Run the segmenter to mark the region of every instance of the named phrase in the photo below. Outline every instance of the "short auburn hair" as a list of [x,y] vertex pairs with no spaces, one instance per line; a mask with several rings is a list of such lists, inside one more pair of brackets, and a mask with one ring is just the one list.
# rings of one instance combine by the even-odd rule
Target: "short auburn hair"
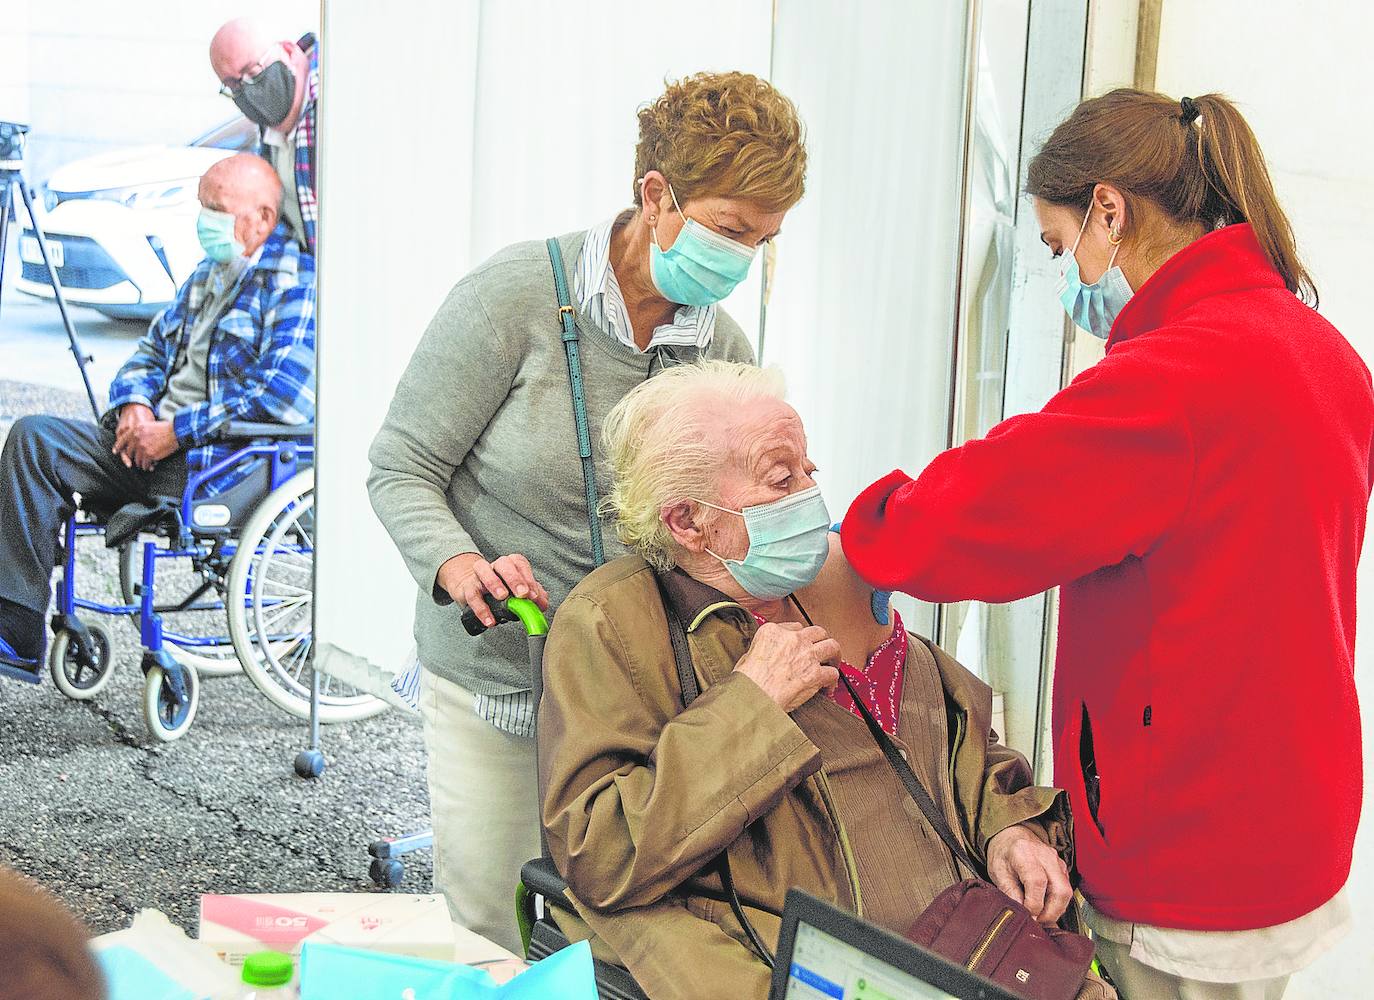
[[664,94],[638,111],[639,139],[636,150],[634,204],[642,206],[642,178],[651,170],[658,170],[668,179],[679,202],[702,196],[736,197],[752,202],[771,212],[784,212],[803,197],[806,154],[802,124],[791,101],[763,79],[743,72],[699,73],[667,84]]

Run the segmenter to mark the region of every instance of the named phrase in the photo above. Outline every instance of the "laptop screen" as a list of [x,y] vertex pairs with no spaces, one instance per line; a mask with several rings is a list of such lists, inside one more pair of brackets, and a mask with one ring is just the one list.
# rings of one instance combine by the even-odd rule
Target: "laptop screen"
[[803,921],[798,921],[784,1000],[957,1000],[953,996]]

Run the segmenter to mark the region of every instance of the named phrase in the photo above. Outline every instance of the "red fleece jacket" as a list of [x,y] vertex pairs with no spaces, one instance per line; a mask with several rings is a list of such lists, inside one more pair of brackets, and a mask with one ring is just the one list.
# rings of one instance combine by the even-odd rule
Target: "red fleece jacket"
[[[1114,324],[1106,357],[1035,413],[1009,418],[985,437],[939,455],[915,481],[896,471],[858,497],[843,524],[843,547],[853,567],[872,584],[932,601],[1010,601],[1063,584],[1053,714],[1055,776],[1072,800],[1082,887],[1095,906],[1113,917],[1177,928],[1248,929],[1289,921],[1325,903],[1348,879],[1362,788],[1361,735],[1353,673],[1356,579],[1370,493],[1374,400],[1369,371],[1339,332],[1285,289],[1247,224],[1208,233],[1167,261],[1128,302]],[[1090,810],[1086,774],[1095,758],[1100,802]]]

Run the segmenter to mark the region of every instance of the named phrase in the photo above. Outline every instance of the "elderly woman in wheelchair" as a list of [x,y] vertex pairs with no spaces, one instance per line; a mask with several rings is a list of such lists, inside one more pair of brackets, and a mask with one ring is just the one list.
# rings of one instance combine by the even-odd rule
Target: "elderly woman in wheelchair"
[[[722,362],[673,368],[628,395],[606,421],[606,449],[618,479],[609,500],[622,539],[639,552],[596,569],[561,605],[548,638],[538,724],[542,810],[549,857],[566,879],[572,910],[556,916],[569,938],[592,937],[594,952],[625,967],[650,997],[765,997],[786,891],[796,885],[900,934],[940,892],[967,876],[917,812],[839,680],[840,670],[942,804],[949,824],[1000,887],[1045,923],[1059,919],[1070,902],[1067,806],[1058,790],[1033,786],[1027,762],[990,733],[991,690],[933,644],[906,633],[901,622],[846,565],[816,483],[800,419],[785,402],[776,371]],[[669,626],[676,618],[691,670],[680,671]]]

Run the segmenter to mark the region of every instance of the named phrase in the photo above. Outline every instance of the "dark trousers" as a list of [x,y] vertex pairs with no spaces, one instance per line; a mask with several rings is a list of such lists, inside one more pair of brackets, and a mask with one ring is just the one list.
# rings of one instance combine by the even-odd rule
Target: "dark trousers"
[[112,453],[114,433],[90,422],[42,415],[23,417],[13,425],[0,452],[0,597],[41,613],[49,608],[51,574],[57,560],[59,530],[74,509],[73,493],[81,494],[84,506],[113,510],[124,504],[164,496],[180,497],[187,479],[184,453],[180,451],[158,463],[152,473],[125,467],[122,460]]

